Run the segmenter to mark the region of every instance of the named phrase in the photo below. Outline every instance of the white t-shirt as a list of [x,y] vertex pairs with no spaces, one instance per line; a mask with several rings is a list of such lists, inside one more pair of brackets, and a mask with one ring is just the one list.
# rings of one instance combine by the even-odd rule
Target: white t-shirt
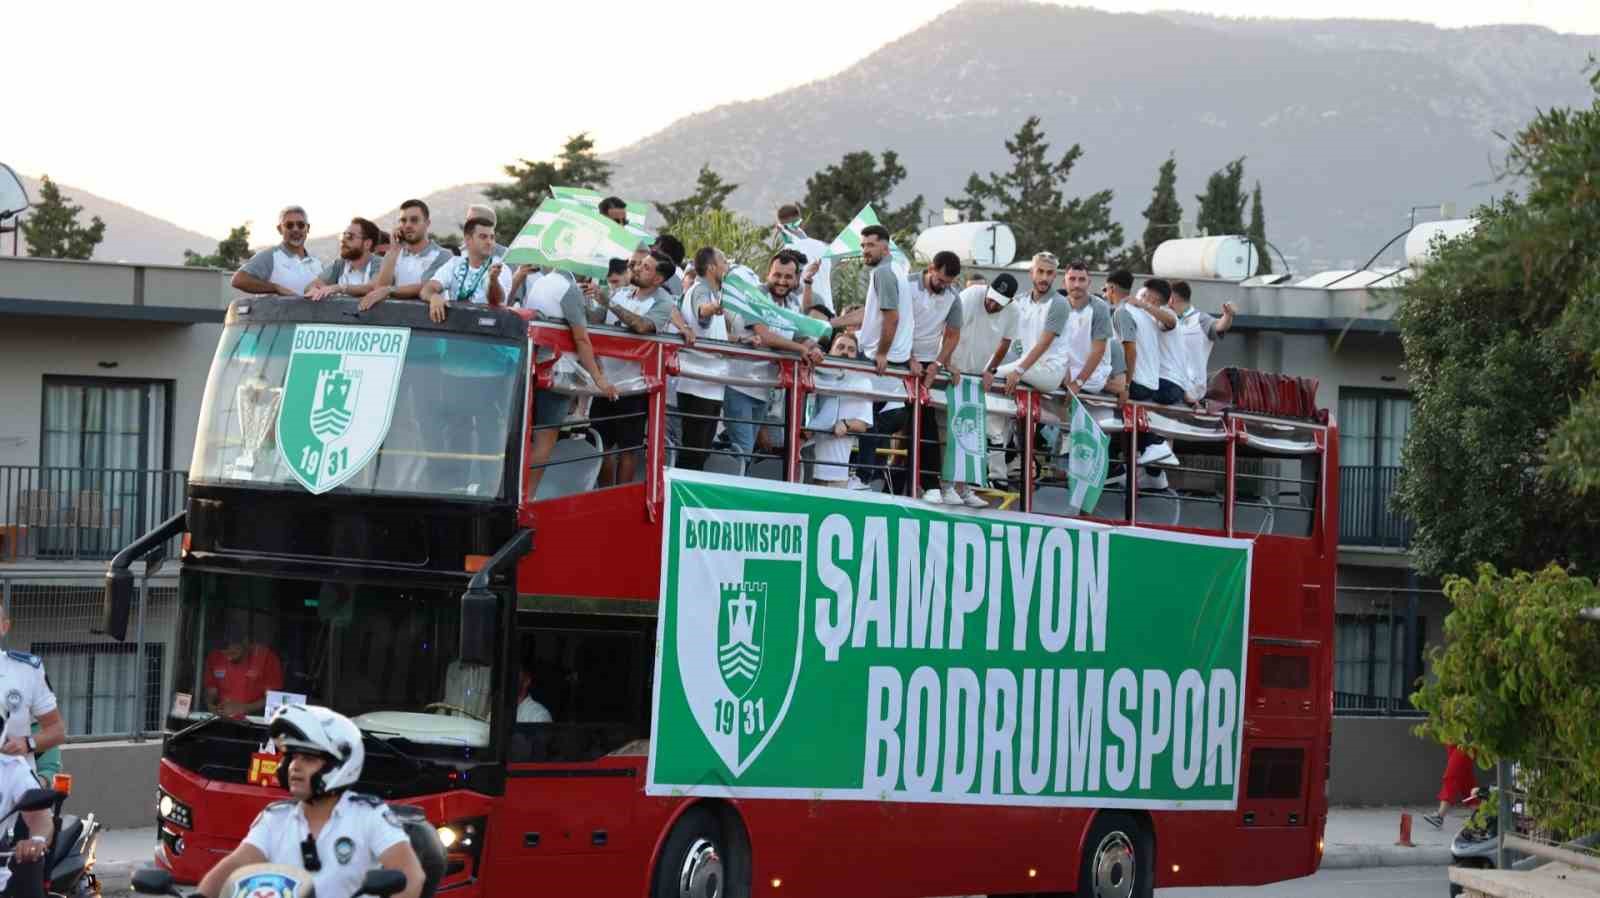
[[1117,322],[1117,335],[1122,342],[1134,342],[1136,353],[1133,370],[1130,374],[1131,381],[1152,390],[1158,389],[1161,373],[1160,324],[1148,313],[1136,307],[1128,299],[1118,304],[1114,317]]
[[306,287],[322,273],[323,265],[320,260],[308,253],[301,255],[290,253],[284,244],[258,252],[241,267],[241,271],[289,290],[296,294],[303,294]]
[[[1058,339],[1067,346],[1069,358],[1069,376],[1076,378],[1092,353],[1094,341],[1111,342],[1112,336],[1109,307],[1101,300],[1091,296],[1080,310],[1073,308],[1069,299],[1066,332]],[[1111,354],[1107,346],[1096,366],[1083,383],[1092,391],[1099,390],[1111,373]]]
[[1204,397],[1208,384],[1208,364],[1214,343],[1224,337],[1226,333],[1216,331],[1217,319],[1209,314],[1198,310],[1191,306],[1180,319],[1176,329],[1184,352],[1185,370],[1185,380],[1181,383],[1188,398],[1194,401]]
[[966,287],[959,295],[963,313],[961,337],[951,360],[961,372],[982,375],[1002,341],[1015,339],[1018,304],[1014,302],[1007,304],[998,313],[990,314],[984,305],[989,288],[985,283]]
[[[57,700],[47,681],[41,658],[19,651],[6,651],[0,657],[0,700],[3,704],[5,723],[0,739],[18,738],[25,739],[30,735],[32,723],[41,716],[57,709]],[[31,753],[25,756],[29,768],[34,770],[34,759]]]
[[1185,385],[1188,377],[1186,355],[1177,327],[1163,329],[1161,323],[1152,317],[1158,332],[1160,352],[1159,378],[1169,381],[1181,387]]
[[1052,290],[1044,297],[1036,299],[1030,291],[1012,304],[1020,306],[1016,328],[1021,358],[1025,359],[1046,333],[1055,335],[1049,345],[1034,363],[1048,365],[1064,371],[1070,356],[1069,342],[1061,337],[1066,330],[1069,305],[1066,298]]
[[469,302],[487,304],[490,281],[488,272],[497,262],[502,265],[496,280],[500,283],[503,304],[509,302],[512,277],[512,270],[497,258],[490,258],[478,267],[471,266],[467,255],[452,257],[430,276],[429,281],[439,284],[446,300],[452,302]]
[[547,723],[552,722],[553,718],[547,709],[529,695],[522,698],[517,708],[516,723]]
[[[813,479],[819,481],[842,481],[849,477],[849,459],[855,440],[854,433],[841,437],[831,434],[814,434],[814,451]],[[816,412],[808,422],[807,426],[814,429],[831,428],[840,420],[859,420],[871,427],[874,419],[871,401],[853,396],[820,396]],[[871,382],[864,375],[852,373],[846,375],[839,384],[839,388],[863,391],[872,390]]]
[[[380,798],[346,791],[341,796],[314,843],[322,868],[312,875],[314,893],[323,898],[348,898],[359,889],[367,872],[379,866],[379,859],[384,851],[409,839]],[[280,801],[268,806],[255,819],[243,841],[255,847],[272,863],[303,867],[301,846],[311,832],[302,806],[299,801]]]
[[398,253],[394,273],[394,286],[403,287],[420,284],[431,278],[438,269],[454,258],[450,251],[437,243],[430,240],[420,252],[412,253],[405,244],[400,244],[391,249],[391,253]]
[[920,362],[930,362],[938,359],[946,327],[953,327],[959,331],[962,326],[964,310],[957,291],[950,286],[938,293],[931,293],[926,286],[924,272],[906,278],[904,292],[901,298],[902,307],[912,307],[913,335],[912,358]]
[[[698,305],[713,300],[710,285],[698,280],[687,292],[680,304],[680,313],[698,339],[728,340],[728,330],[725,315],[713,315],[703,323],[698,314]],[[715,376],[728,376],[731,364],[726,356],[684,350],[679,352],[679,361],[684,368]],[[677,392],[716,402],[723,401],[726,387],[722,383],[698,380],[684,375],[677,378]]]
[[[730,376],[769,381],[775,385],[770,387],[731,385],[730,389],[760,401],[769,401],[779,377],[778,363],[749,359],[730,358],[727,363]],[[756,336],[754,328],[758,322],[747,321],[739,314],[726,312],[728,339],[736,341]],[[782,308],[797,312],[801,296],[800,291],[793,291],[781,301],[763,287],[762,294],[765,299]],[[785,339],[794,340],[794,330],[764,325],[772,333]]]
[[888,362],[904,365],[911,357],[915,327],[914,312],[910,304],[905,301],[906,281],[895,273],[890,259],[886,259],[868,270],[867,287],[862,325],[858,334],[859,346],[864,357],[870,361],[876,358],[883,326],[883,312],[898,311],[897,326],[887,354]]

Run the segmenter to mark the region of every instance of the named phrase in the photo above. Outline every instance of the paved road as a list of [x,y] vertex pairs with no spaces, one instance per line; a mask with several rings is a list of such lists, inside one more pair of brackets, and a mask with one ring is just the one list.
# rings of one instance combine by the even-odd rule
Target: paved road
[[1261,887],[1237,888],[1165,889],[1157,891],[1157,898],[1351,898],[1356,895],[1365,898],[1445,898],[1448,893],[1448,876],[1445,867],[1392,867],[1380,868],[1322,871],[1312,877]]

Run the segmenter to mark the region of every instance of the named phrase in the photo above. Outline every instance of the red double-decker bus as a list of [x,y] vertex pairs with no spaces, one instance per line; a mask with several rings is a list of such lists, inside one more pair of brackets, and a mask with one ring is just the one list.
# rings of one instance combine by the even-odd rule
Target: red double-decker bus
[[[583,393],[569,331],[514,309],[455,307],[437,324],[420,303],[389,302],[359,314],[350,301],[236,300],[212,365],[199,425],[186,511],[123,552],[108,576],[108,618],[115,633],[129,562],[183,533],[174,690],[159,776],[157,861],[191,883],[237,843],[260,807],[283,796],[262,768],[266,704],[287,700],[326,704],[352,717],[367,735],[364,790],[423,809],[450,852],[441,891],[491,895],[567,890],[594,895],[708,896],[1034,894],[1149,895],[1155,887],[1261,883],[1312,874],[1320,863],[1329,764],[1338,459],[1335,423],[1238,408],[1209,412],[1089,400],[1092,411],[1130,459],[1153,434],[1172,440],[1180,460],[1164,489],[1142,489],[1138,475],[1107,489],[1085,516],[1105,523],[1230,536],[1254,541],[1238,798],[1232,810],[995,806],[858,801],[647,796],[644,791],[661,571],[667,380],[696,366],[679,339],[590,330],[597,355],[639,366],[617,386],[647,396],[643,444],[611,446],[575,413],[537,479],[530,477],[534,398],[542,389]],[[1053,440],[1056,399],[1025,392],[990,396],[990,411],[1016,416],[1020,440],[1016,489],[992,494],[992,504],[1035,515],[1068,514],[1068,492]],[[702,340],[696,352],[771,361],[778,376],[760,385],[783,391],[773,430],[803,431],[806,396],[830,389],[796,358]],[[706,468],[799,483],[810,468],[801,440],[779,436],[777,448],[744,467],[715,447]],[[606,458],[639,455],[638,481],[600,487]],[[915,414],[899,448],[916,465],[923,438]],[[220,657],[244,658],[255,679],[229,681]],[[898,396],[915,404],[941,401],[906,381]]]

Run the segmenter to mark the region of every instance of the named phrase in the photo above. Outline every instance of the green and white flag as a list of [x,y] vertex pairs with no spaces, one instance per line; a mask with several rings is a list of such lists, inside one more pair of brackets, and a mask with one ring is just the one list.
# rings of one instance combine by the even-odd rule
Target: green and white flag
[[1068,462],[1069,503],[1078,510],[1093,510],[1097,505],[1106,479],[1109,463],[1110,438],[1079,399],[1073,395],[1073,412],[1070,424]]
[[820,339],[831,331],[827,323],[792,310],[780,307],[768,299],[748,268],[738,267],[729,271],[722,281],[722,304],[749,322],[762,324],[768,327],[794,332],[796,336]]
[[[860,256],[862,232],[868,226],[881,224],[875,212],[869,204],[863,208],[830,244],[825,258]],[[903,277],[910,271],[910,259],[891,239],[890,244],[890,261],[896,273]]]
[[552,197],[541,204],[516,237],[505,257],[506,265],[534,264],[600,279],[606,277],[611,258],[628,259],[640,245],[653,242],[654,236],[642,228],[618,224],[600,213],[594,204],[568,197]]
[[[591,204],[598,212],[598,205],[607,195],[590,188],[555,186],[550,189],[554,196]],[[645,203],[625,202],[627,225],[645,229],[649,208]]]
[[957,383],[946,387],[947,430],[944,442],[944,457],[941,478],[946,481],[967,483],[978,487],[987,488],[986,394],[979,379],[969,376],[963,378]]
[[647,795],[733,798],[1226,810],[1238,804],[1245,705],[1252,542],[1244,540],[1108,526],[1065,517],[932,506],[905,498],[668,469]]

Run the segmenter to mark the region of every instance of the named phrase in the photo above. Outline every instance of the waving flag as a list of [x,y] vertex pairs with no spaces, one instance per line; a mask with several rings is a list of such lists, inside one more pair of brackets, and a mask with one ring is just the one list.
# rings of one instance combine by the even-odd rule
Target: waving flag
[[829,245],[808,236],[797,228],[779,228],[779,234],[785,248],[791,248],[805,254],[809,263],[813,261],[821,261],[812,286],[813,304],[819,303],[833,310],[834,306],[831,295],[831,280],[832,258],[828,255]]
[[[862,231],[868,226],[881,224],[870,204],[865,206],[834,240],[827,250],[826,259],[860,256]],[[891,241],[890,246],[890,261],[895,273],[904,278],[910,271],[910,260],[903,251]]]
[[1105,482],[1109,465],[1110,438],[1077,397],[1072,396],[1073,412],[1070,425],[1068,463],[1069,501],[1075,509],[1092,511],[1097,505]]
[[979,379],[970,376],[946,387],[947,432],[944,442],[944,455],[941,480],[966,483],[982,488],[988,487],[987,473],[986,408],[985,392]]
[[542,202],[512,243],[504,261],[509,265],[531,264],[563,270],[595,278],[605,278],[611,258],[628,258],[639,245],[653,242],[655,237],[641,227],[617,224],[609,218],[600,214],[595,204],[568,197],[553,197]]
[[[573,200],[590,204],[598,210],[598,205],[606,195],[590,188],[555,186],[550,189],[555,197]],[[645,203],[625,202],[627,225],[642,229],[646,228],[646,220],[648,213],[648,207]]]
[[740,266],[729,271],[722,284],[722,304],[750,322],[763,324],[768,327],[794,333],[798,336],[820,339],[831,331],[828,323],[776,305],[766,297],[750,269]]

